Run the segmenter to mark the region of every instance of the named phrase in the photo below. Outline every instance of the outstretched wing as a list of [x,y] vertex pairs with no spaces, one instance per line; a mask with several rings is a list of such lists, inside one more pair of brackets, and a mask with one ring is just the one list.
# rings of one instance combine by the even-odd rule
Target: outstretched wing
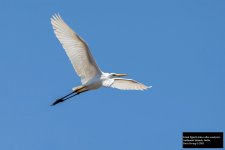
[[56,36],[62,45],[66,52],[66,53],[70,60],[76,72],[81,79],[82,84],[84,84],[99,74],[101,74],[101,72],[94,59],[87,45],[82,38],[77,35],[62,19],[59,15],[54,15],[51,19],[51,23],[52,25]]
[[146,86],[143,84],[131,79],[117,78],[115,78],[113,83],[111,85],[112,88],[115,88],[123,90],[148,90],[146,89],[151,88],[151,86],[147,87],[149,86]]

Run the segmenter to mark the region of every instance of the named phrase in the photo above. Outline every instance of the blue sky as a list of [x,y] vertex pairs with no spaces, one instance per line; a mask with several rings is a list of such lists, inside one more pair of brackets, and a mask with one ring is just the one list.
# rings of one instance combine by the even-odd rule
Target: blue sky
[[[52,149],[57,150],[68,149],[91,150],[104,150],[127,149],[131,150],[168,149],[182,149],[182,131],[224,131],[225,127],[224,115],[225,111],[225,42],[225,2],[221,0],[172,0],[148,1],[141,0],[135,1],[121,0],[107,1],[100,0],[90,1],[85,0],[79,1],[68,0],[62,1],[46,1],[10,0],[8,1],[1,1],[0,10],[1,25],[0,64],[1,71],[0,88],[1,103],[0,108],[0,149],[9,150],[47,150]],[[68,24],[87,41],[98,64],[104,72],[128,73],[130,78],[135,79],[148,85],[153,85],[152,89],[148,91],[122,91],[114,89],[102,89],[85,93],[55,107],[49,106],[54,100],[70,92],[73,87],[80,84],[80,80],[76,75],[63,49],[54,34],[50,22],[50,16],[58,12]]]

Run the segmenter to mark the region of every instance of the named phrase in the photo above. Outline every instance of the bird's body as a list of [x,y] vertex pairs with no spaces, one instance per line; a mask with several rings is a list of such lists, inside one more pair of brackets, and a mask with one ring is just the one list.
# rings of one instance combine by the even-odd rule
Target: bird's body
[[143,84],[138,82],[131,79],[118,78],[126,75],[127,74],[106,73],[101,71],[94,59],[86,43],[82,38],[78,36],[78,34],[73,31],[62,19],[59,15],[55,15],[51,18],[51,22],[56,36],[62,45],[66,52],[66,53],[70,60],[77,74],[81,79],[81,81],[82,85],[77,87],[73,88],[71,93],[55,101],[52,105],[55,105],[68,99],[83,92],[100,88],[101,87],[110,87],[119,89],[124,90],[145,90],[152,87],[148,87]]

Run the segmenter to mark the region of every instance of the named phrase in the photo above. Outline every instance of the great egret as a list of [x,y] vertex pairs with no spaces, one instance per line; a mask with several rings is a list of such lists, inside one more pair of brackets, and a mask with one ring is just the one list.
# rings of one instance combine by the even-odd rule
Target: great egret
[[82,85],[77,87],[73,88],[71,93],[61,98],[56,100],[52,105],[55,105],[68,99],[83,92],[100,88],[101,87],[110,87],[119,89],[124,90],[145,90],[149,88],[151,88],[151,86],[146,86],[143,84],[131,79],[119,78],[118,77],[126,76],[126,74],[108,73],[102,72],[96,63],[88,47],[88,46],[83,39],[68,26],[59,15],[56,14],[52,16],[51,21],[52,27],[53,25],[54,32],[56,36],[62,45],[74,68],[77,74],[81,79]]

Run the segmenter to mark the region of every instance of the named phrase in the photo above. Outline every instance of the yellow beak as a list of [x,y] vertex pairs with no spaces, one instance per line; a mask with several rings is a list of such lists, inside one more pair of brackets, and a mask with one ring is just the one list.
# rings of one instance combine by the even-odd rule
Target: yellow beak
[[115,76],[121,77],[122,76],[127,76],[127,74],[115,74]]

